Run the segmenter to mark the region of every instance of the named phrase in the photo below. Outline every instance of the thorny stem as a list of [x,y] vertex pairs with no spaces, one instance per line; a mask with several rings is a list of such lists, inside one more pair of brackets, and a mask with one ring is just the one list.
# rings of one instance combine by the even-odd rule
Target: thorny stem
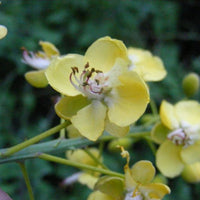
[[93,166],[80,163],[69,160],[55,156],[54,156],[47,154],[39,154],[37,157],[41,159],[49,161],[54,162],[65,165],[71,166],[85,170],[90,170],[96,172],[103,173],[101,174],[106,174],[112,176],[116,176],[122,178],[124,178],[124,175],[120,173],[111,171],[109,170],[96,167]]
[[20,167],[25,181],[28,191],[30,200],[34,200],[34,196],[31,185],[27,170],[26,171],[25,163],[23,162],[18,162]]
[[40,134],[28,140],[26,140],[26,141],[9,148],[3,153],[1,153],[0,157],[6,157],[11,155],[29,146],[38,142],[43,139],[52,135],[56,133],[60,130],[64,128],[69,125],[69,122],[67,121],[63,123]]

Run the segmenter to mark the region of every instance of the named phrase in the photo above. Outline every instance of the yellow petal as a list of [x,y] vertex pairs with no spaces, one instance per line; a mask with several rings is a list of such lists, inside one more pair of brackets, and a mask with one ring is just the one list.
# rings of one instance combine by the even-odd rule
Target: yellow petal
[[33,86],[39,88],[43,88],[47,86],[48,84],[48,82],[45,75],[45,71],[43,70],[40,70],[36,71],[31,71],[26,73],[25,76],[26,81]]
[[88,200],[116,200],[116,198],[114,198],[99,191],[94,191],[96,192],[91,193],[87,199]]
[[161,183],[151,183],[143,185],[140,187],[140,191],[144,194],[147,199],[162,199],[165,195],[170,193],[170,188],[167,186]]
[[163,100],[160,107],[160,114],[161,120],[164,125],[171,130],[172,130],[179,127],[179,122],[177,118],[176,117],[174,107],[173,105],[164,100]]
[[69,138],[74,138],[81,137],[81,135],[79,131],[71,124],[72,125],[67,126],[66,130],[67,128],[67,134]]
[[98,182],[96,184],[94,189],[97,190],[98,190],[108,195],[113,197],[118,198],[123,195],[124,187],[124,180],[122,178],[116,177],[106,176],[102,176],[104,177],[99,178]]
[[94,99],[91,104],[85,107],[76,113],[78,114],[74,116],[71,119],[72,124],[77,128],[82,135],[90,140],[95,141],[97,140],[99,136],[103,133],[104,129],[105,120],[106,114],[106,106],[105,106],[99,101],[95,101]]
[[134,180],[135,181],[139,183],[142,183],[143,184],[151,182],[153,180],[155,173],[155,169],[151,162],[150,161],[142,160],[143,161],[139,161],[132,166],[131,171],[131,175]]
[[86,185],[91,189],[93,189],[96,182],[97,182],[98,178],[98,177],[92,175],[87,173],[83,173],[79,176],[78,181],[82,184]]
[[200,141],[197,141],[196,143],[187,147],[182,149],[181,153],[181,157],[184,162],[188,164],[190,164],[200,161]]
[[132,173],[128,165],[125,165],[124,169],[125,173],[125,187],[127,191],[129,191],[136,187],[137,185],[137,184],[133,178]]
[[123,127],[118,126],[115,124],[110,122],[109,119],[106,119],[105,130],[112,135],[119,137],[122,137],[126,135],[129,131],[129,126]]
[[152,56],[152,54],[148,51],[136,48],[128,48],[128,53],[129,57],[132,62],[133,68],[131,65],[130,67],[135,71],[146,81],[159,81],[163,79],[166,75],[167,74],[165,69],[163,63],[160,58],[156,56]]
[[153,128],[151,132],[151,136],[154,141],[159,144],[163,143],[166,139],[167,134],[171,131],[161,123],[160,122],[156,124]]
[[69,119],[73,116],[76,115],[79,110],[86,106],[90,103],[87,99],[81,95],[79,95],[72,97],[68,96],[61,98],[59,101],[55,106],[55,110],[58,116],[64,119]]
[[54,89],[62,94],[69,96],[75,96],[81,93],[76,89],[74,87],[70,81],[70,75],[72,71],[71,67],[78,67],[80,72],[83,70],[84,66],[83,60],[83,56],[76,54],[69,54],[69,55],[62,57],[58,57],[52,61],[48,68],[47,69],[45,74],[49,83]]
[[190,183],[195,183],[200,182],[200,162],[195,162],[197,163],[194,163],[190,165],[185,165],[184,169],[181,175],[185,181],[189,182]]
[[104,37],[95,41],[87,50],[85,54],[85,62],[89,62],[89,65],[94,68],[100,70],[104,72],[108,72],[114,65],[117,58],[121,58],[125,60],[127,63],[129,62],[127,52],[127,50],[123,42],[119,40],[113,39],[112,39],[109,37]]
[[43,50],[48,57],[57,56],[59,55],[59,51],[52,43],[44,41],[40,41],[39,43],[41,46]]
[[192,125],[200,124],[200,105],[197,101],[189,100],[187,101],[182,101],[178,102],[175,106],[175,110],[176,114],[177,117],[180,122],[186,122]]
[[183,169],[184,167],[184,165],[181,159],[180,154],[182,148],[181,146],[177,146],[170,141],[168,140],[167,140],[162,144],[161,144],[156,154],[156,164],[159,169],[164,176],[172,178],[179,175]]
[[1,25],[0,26],[0,39],[4,38],[7,34],[7,28],[5,26]]
[[138,73],[133,72],[129,71],[131,72],[126,72],[122,74],[119,78],[121,85],[115,88],[111,91],[111,95],[107,102],[109,108],[108,113],[109,120],[113,123],[123,127],[128,126],[133,123],[145,112],[147,105],[149,101],[149,93],[146,85],[142,79],[136,74]]

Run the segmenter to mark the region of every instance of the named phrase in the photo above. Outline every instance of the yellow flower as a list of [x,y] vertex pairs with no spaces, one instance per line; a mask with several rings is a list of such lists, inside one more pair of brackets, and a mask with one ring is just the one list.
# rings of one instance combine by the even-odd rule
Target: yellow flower
[[120,178],[116,177],[106,176],[100,178],[96,184],[95,188],[98,192],[93,193],[89,196],[88,200],[105,200],[103,199],[110,200],[158,200],[162,199],[165,195],[170,193],[170,189],[165,185],[161,183],[152,183],[155,173],[155,169],[150,161],[146,161],[144,160],[136,162],[130,169],[129,166],[129,153],[122,148],[122,156],[127,158],[127,163],[124,168],[125,174],[125,179]]
[[174,105],[174,106],[166,101],[163,101],[161,105],[160,112],[161,123],[158,123],[154,128],[152,132],[152,137],[157,143],[161,144],[156,154],[156,163],[159,169],[165,176],[170,177],[174,177],[179,175],[183,170],[185,164],[191,164],[200,161],[200,108],[200,104],[196,101],[189,100],[187,101],[181,101]]
[[[64,185],[69,185],[77,181],[81,183],[82,184],[86,185],[90,188],[93,189],[95,184],[96,183],[98,179],[100,174],[99,173],[95,173],[91,171],[82,171],[84,172],[80,172],[73,174],[69,177],[65,178],[65,180],[61,183]],[[101,167],[97,162],[88,155],[85,151],[81,149],[78,149],[73,151],[71,150],[67,151],[66,153],[66,157],[70,160],[74,161],[78,163],[90,165],[96,167]],[[103,160],[101,159],[103,158],[99,157],[100,152],[95,148],[88,148],[87,150],[97,159],[101,161]]]
[[129,125],[137,120],[144,112],[149,101],[149,94],[148,89],[145,83],[136,72],[128,71],[129,60],[127,54],[127,50],[125,46],[121,41],[107,37],[103,37],[94,42],[87,50],[84,56],[76,54],[70,54],[61,58],[59,57],[52,62],[46,71],[46,76],[50,85],[56,90],[66,96],[55,105],[56,113],[62,118],[71,120],[74,127],[85,137],[95,142],[105,129],[111,134],[118,136],[124,136],[129,130]]
[[0,26],[0,39],[4,38],[7,34],[7,28],[5,26],[1,25]]
[[59,56],[59,52],[57,48],[52,44],[48,42],[40,41],[39,43],[41,46],[43,51],[41,51],[34,53],[30,51],[30,52],[25,49],[23,49],[23,57],[22,62],[36,69],[35,71],[31,71],[26,73],[25,76],[26,79],[32,86],[40,88],[46,87],[48,84],[48,82],[44,73],[47,68],[52,60],[56,57]]
[[129,65],[130,70],[136,71],[145,81],[159,81],[163,79],[166,75],[167,74],[162,61],[159,57],[155,56],[154,56],[148,51],[137,48],[133,48],[132,47],[128,48],[128,55],[131,62],[130,67]]

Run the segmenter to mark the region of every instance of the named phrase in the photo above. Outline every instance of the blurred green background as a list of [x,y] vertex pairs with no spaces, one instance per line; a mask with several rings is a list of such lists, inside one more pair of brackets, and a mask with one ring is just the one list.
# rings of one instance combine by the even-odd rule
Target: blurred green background
[[[31,69],[21,62],[22,55],[21,47],[25,47],[29,50],[35,51],[40,49],[38,44],[39,40],[49,41],[55,44],[62,54],[72,53],[84,53],[88,46],[98,38],[107,35],[124,41],[125,45],[148,49],[163,59],[168,75],[164,81],[150,84],[151,96],[158,106],[163,98],[173,103],[184,98],[181,85],[182,78],[190,71],[200,74],[200,2],[189,0],[181,1],[175,0],[70,0],[1,0],[0,13],[0,23],[8,27],[8,35],[0,43],[0,137],[0,148],[11,146],[35,135],[59,123],[59,118],[54,114],[53,99],[56,94],[51,88],[37,89],[30,86],[24,79],[24,73]],[[65,200],[86,199],[90,191],[85,187],[77,183],[67,188],[63,188],[59,185],[63,178],[78,170],[68,167],[58,165],[35,159],[26,162],[34,190],[36,200],[56,199]],[[27,191],[18,165],[14,163],[0,166],[0,188],[9,193],[14,200],[24,200],[28,199]],[[200,184],[193,185],[185,183],[181,177],[168,181],[173,193],[164,199],[180,199],[185,200],[200,199]],[[140,142],[134,146],[131,152],[135,160],[142,159],[154,160],[148,146],[145,142]],[[113,154],[105,152],[105,162],[115,170],[122,171],[121,162],[125,163],[118,154]],[[199,99],[199,95],[195,95],[195,99]]]

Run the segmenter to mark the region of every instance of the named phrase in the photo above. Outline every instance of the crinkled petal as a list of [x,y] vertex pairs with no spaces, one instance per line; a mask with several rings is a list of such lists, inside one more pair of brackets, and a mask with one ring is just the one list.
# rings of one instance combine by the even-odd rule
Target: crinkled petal
[[143,185],[140,187],[140,191],[144,194],[147,199],[162,199],[165,195],[170,193],[170,188],[167,186],[161,183],[151,183]]
[[78,181],[82,184],[86,185],[91,189],[93,189],[96,182],[97,182],[98,178],[98,177],[92,175],[87,173],[83,173],[79,176]]
[[95,41],[87,50],[85,54],[85,62],[89,62],[89,64],[90,66],[95,68],[96,69],[103,71],[104,73],[109,71],[114,65],[117,58],[121,58],[125,60],[127,63],[128,65],[129,61],[127,51],[127,50],[123,42],[119,40],[113,39],[109,37],[104,37]]
[[59,51],[52,43],[44,41],[40,41],[39,43],[41,46],[43,50],[48,57],[57,56],[59,55]]
[[5,26],[1,25],[0,26],[0,39],[4,38],[7,34],[7,28]]
[[116,198],[110,196],[99,191],[94,191],[96,192],[91,193],[87,199],[88,200],[116,200]]
[[121,127],[127,126],[133,123],[145,112],[147,105],[149,101],[149,92],[147,87],[144,81],[138,76],[136,72],[126,72],[119,76],[119,79],[121,83],[121,85],[115,88],[111,91],[110,95],[111,96],[106,99],[106,102],[109,108],[108,113],[109,120],[113,123],[117,124],[119,126],[123,126]]
[[108,118],[106,120],[105,129],[107,132],[114,136],[121,137],[125,136],[129,131],[129,126],[122,127],[118,126],[115,124],[110,122]]
[[61,98],[55,106],[55,110],[58,116],[62,118],[68,120],[66,119],[71,119],[72,116],[76,115],[79,110],[90,104],[90,103],[87,98],[81,95],[78,95],[73,97],[67,96]]
[[153,180],[155,173],[155,169],[151,162],[150,161],[142,160],[140,161],[139,161],[132,166],[131,171],[131,175],[135,182],[141,183],[143,184],[151,182]]
[[148,51],[136,48],[128,48],[128,54],[133,66],[130,66],[131,69],[135,71],[146,81],[159,81],[163,79],[166,75],[167,74],[162,61],[159,57],[155,56],[151,56],[153,55]]
[[187,101],[181,101],[179,102],[174,106],[176,114],[177,117],[180,122],[186,122],[192,125],[200,124],[200,105],[197,101],[189,100]]
[[45,75],[45,71],[44,70],[41,70],[37,71],[31,71],[26,73],[25,76],[26,81],[33,86],[39,88],[43,88],[47,86],[48,84],[48,82]]
[[200,141],[199,141],[194,144],[182,149],[181,153],[181,157],[184,162],[188,164],[192,164],[192,163],[200,161]]
[[108,195],[113,197],[118,198],[123,195],[124,187],[124,180],[122,178],[116,177],[106,176],[102,176],[104,177],[99,178],[98,182],[96,184],[94,189],[97,190],[98,190]]
[[159,169],[164,176],[172,178],[179,175],[183,169],[184,167],[184,165],[181,159],[180,154],[182,147],[174,144],[171,141],[167,140],[162,144],[161,144],[156,154],[156,164]]
[[151,132],[151,136],[154,141],[159,144],[163,143],[166,139],[167,135],[170,131],[168,128],[161,123],[160,122],[156,124],[153,128]]
[[174,111],[174,106],[166,101],[164,100],[163,100],[160,107],[160,117],[162,122],[165,126],[171,130],[172,130],[179,127],[179,122],[177,118],[176,119],[175,109]]
[[91,104],[85,107],[76,113],[78,114],[74,116],[71,119],[72,124],[77,128],[82,135],[90,140],[95,141],[97,140],[99,136],[103,133],[104,129],[105,120],[106,116],[106,106],[101,103],[100,101],[95,101],[94,99]]
[[71,67],[78,67],[79,71],[79,74],[83,69],[84,67],[83,56],[76,54],[69,54],[69,55],[62,57],[58,57],[51,62],[51,63],[47,69],[45,74],[49,83],[54,89],[62,94],[69,96],[76,96],[77,94],[81,94],[79,93],[81,92],[74,88],[70,81],[70,75],[72,71]]

